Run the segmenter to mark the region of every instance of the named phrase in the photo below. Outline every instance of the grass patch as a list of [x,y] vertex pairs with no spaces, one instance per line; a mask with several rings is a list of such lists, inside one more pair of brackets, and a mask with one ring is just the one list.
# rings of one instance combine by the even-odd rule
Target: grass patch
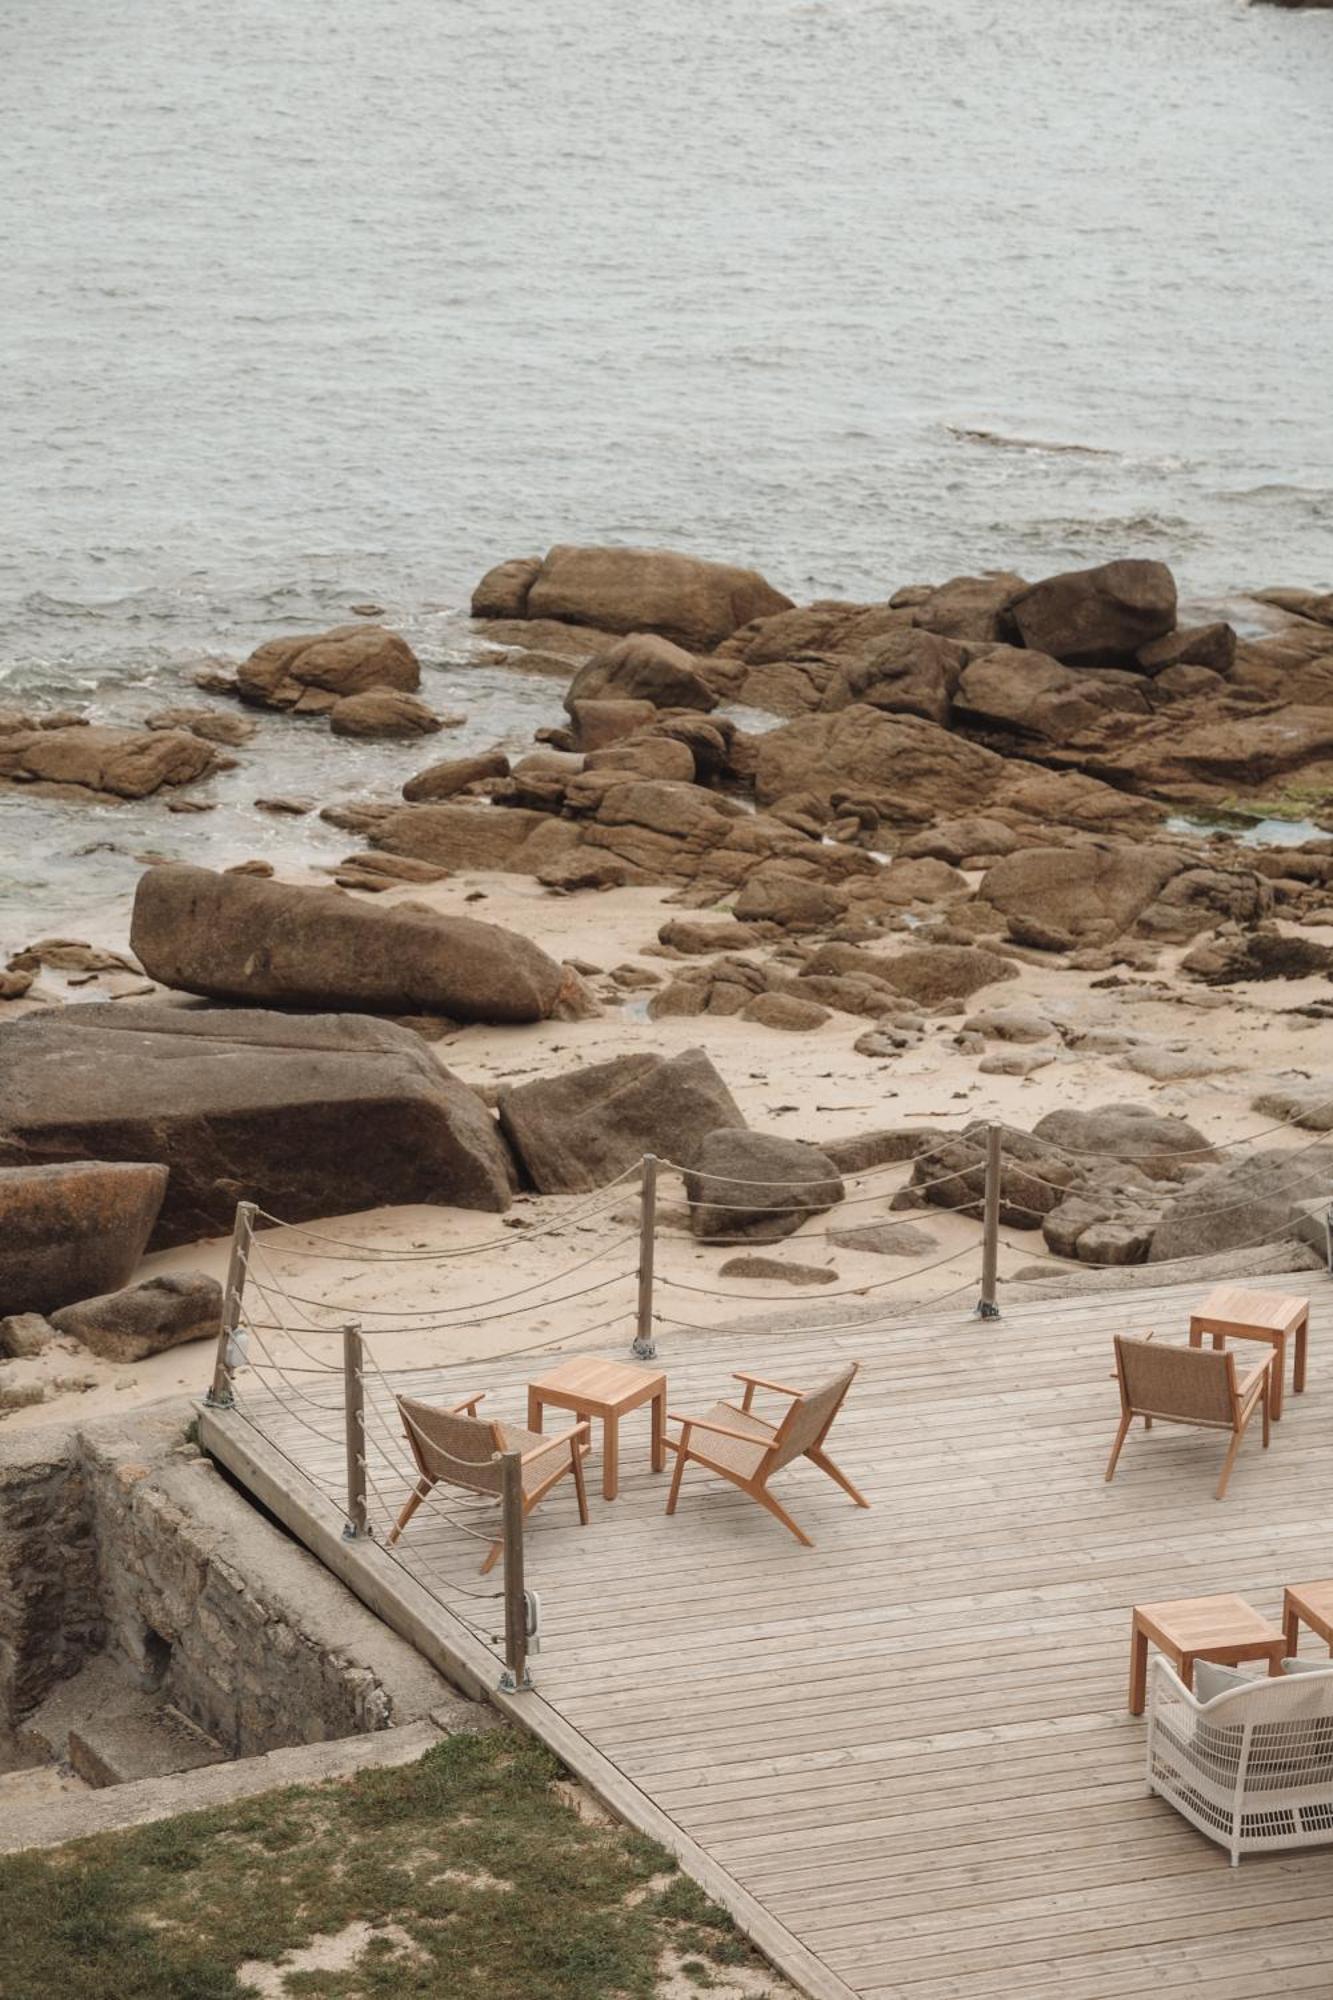
[[285,1790],[217,1809],[0,1861],[0,1989],[14,2000],[249,2000],[259,1989],[238,1977],[243,1964],[275,1961],[361,1923],[375,1930],[346,1967],[288,1972],[285,1990],[295,2000],[465,2000],[653,2000],[663,1951],[685,1953],[702,1990],[721,1967],[760,1965],[730,1919],[683,1875],[664,1849],[624,1828],[586,1825],[553,1789],[564,1771],[544,1747],[519,1732],[445,1738],[413,1766],[364,1772],[349,1781]]

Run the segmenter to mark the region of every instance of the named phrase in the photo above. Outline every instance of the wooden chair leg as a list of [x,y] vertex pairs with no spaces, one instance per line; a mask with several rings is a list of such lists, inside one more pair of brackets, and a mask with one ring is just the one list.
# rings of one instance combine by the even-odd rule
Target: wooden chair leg
[[503,1551],[503,1537],[493,1542],[480,1568],[480,1574],[484,1576],[492,1570]]
[[674,1515],[677,1505],[686,1457],[683,1441],[675,1445],[676,1455],[676,1462],[665,1511],[667,1515]]
[[576,1491],[580,1522],[583,1526],[589,1524],[589,1514],[583,1466],[583,1459],[578,1440],[572,1440],[571,1445],[571,1458],[574,1483]]
[[422,1476],[411,1493],[387,1539],[387,1544],[391,1546],[396,1543],[405,1528],[431,1489],[434,1482]]
[[1225,1459],[1215,1496],[1219,1500],[1224,1497],[1239,1447],[1244,1435],[1244,1428],[1236,1428]]
[[787,1513],[765,1487],[746,1487],[742,1488],[762,1505],[791,1532],[802,1545],[811,1548],[815,1546],[813,1542]]
[[1105,1474],[1105,1481],[1110,1482],[1114,1475],[1119,1457],[1133,1420],[1133,1412],[1123,1412]]
[[1274,1413],[1274,1399],[1272,1395],[1272,1376],[1271,1371],[1265,1380],[1261,1397],[1262,1409],[1262,1444],[1264,1449],[1269,1448],[1272,1417]]
[[851,1497],[855,1504],[862,1508],[869,1508],[870,1504],[837,1465],[818,1447],[812,1447],[805,1455]]

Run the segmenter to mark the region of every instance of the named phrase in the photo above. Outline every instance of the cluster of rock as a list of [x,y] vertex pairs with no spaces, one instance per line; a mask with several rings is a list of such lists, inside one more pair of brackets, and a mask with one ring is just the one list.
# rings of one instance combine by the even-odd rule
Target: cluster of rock
[[61,711],[40,715],[6,709],[0,712],[0,780],[51,789],[70,787],[116,799],[142,799],[164,788],[178,788],[220,770],[232,762],[192,726],[123,727],[93,724],[83,717]]
[[[1096,1265],[1155,1263],[1225,1251],[1282,1238],[1322,1245],[1322,1222],[1314,1192],[1333,1170],[1333,1145],[1292,1155],[1274,1149],[1232,1158],[1220,1153],[1188,1122],[1133,1103],[1054,1111],[1038,1121],[1030,1134],[1005,1126],[1001,1140],[1000,1220],[1012,1229],[1039,1229],[1050,1253]],[[913,1168],[912,1181],[894,1200],[894,1208],[910,1209],[926,1203],[980,1217],[985,1184],[986,1124],[980,1121],[944,1141]]]
[[319,634],[276,638],[260,645],[231,675],[208,669],[200,679],[211,691],[235,695],[248,705],[301,715],[326,716],[334,735],[365,738],[407,738],[439,731],[450,719],[436,715],[417,693],[422,675],[416,654],[401,636],[375,624],[337,627]]

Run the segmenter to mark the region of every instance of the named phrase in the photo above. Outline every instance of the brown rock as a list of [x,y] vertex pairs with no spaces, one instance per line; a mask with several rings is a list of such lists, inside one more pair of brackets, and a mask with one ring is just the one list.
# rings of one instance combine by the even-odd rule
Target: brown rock
[[833,714],[803,717],[760,738],[755,790],[761,806],[798,793],[810,793],[825,799],[854,792],[871,793],[887,819],[926,820],[975,808],[1000,789],[1006,777],[1005,760],[914,715],[889,715],[861,704]]
[[57,1331],[45,1317],[37,1313],[28,1312],[0,1318],[0,1356],[12,1358],[27,1358],[40,1354],[58,1338]]
[[821,1142],[821,1149],[842,1174],[857,1175],[884,1164],[909,1162],[931,1149],[935,1140],[929,1132],[913,1128],[890,1128]]
[[1252,788],[1271,778],[1311,768],[1326,769],[1333,765],[1333,708],[1290,705],[1262,715],[1215,717],[1186,727],[1163,716],[1120,750],[1088,759],[1090,769],[1115,781],[1138,789],[1188,795],[1201,786],[1219,789]]
[[982,900],[1008,917],[1048,925],[1074,940],[1106,942],[1128,929],[1187,864],[1186,857],[1176,849],[1124,843],[1070,848],[1034,847],[1001,858],[987,871],[978,892]]
[[9,971],[0,971],[0,1001],[12,1000],[24,997],[32,987],[35,975],[32,971],[25,970]]
[[330,728],[334,734],[365,739],[399,738],[437,732],[444,726],[443,720],[415,695],[392,688],[375,688],[337,700],[329,712]]
[[654,632],[700,651],[708,651],[749,620],[790,608],[791,602],[755,572],[666,551],[568,546],[552,547],[528,592],[525,611],[532,617],[553,618],[621,633]]
[[916,714],[943,726],[949,722],[952,698],[967,654],[958,643],[912,627],[893,632],[862,656],[842,664],[826,686],[820,705],[829,712],[860,703],[884,712]]
[[818,929],[838,920],[846,908],[846,896],[821,883],[779,874],[752,875],[737,897],[734,908],[736,918],[743,923],[771,923],[793,931]]
[[510,761],[503,752],[495,750],[468,757],[446,760],[428,767],[407,781],[402,788],[403,799],[414,803],[448,798],[488,778],[509,776]]
[[753,996],[741,1010],[742,1017],[765,1027],[792,1032],[812,1032],[832,1017],[825,1008],[800,998],[790,992],[766,992]]
[[681,708],[707,711],[716,706],[716,696],[696,670],[691,653],[653,633],[639,632],[594,655],[576,674],[565,697],[565,711],[575,718],[580,705],[587,702],[630,701],[650,703],[654,709]]
[[1061,744],[1074,742],[1110,714],[1147,718],[1150,711],[1140,675],[1069,668],[1042,652],[998,645],[967,666],[958,680],[954,700],[956,717],[980,729]]
[[415,690],[420,684],[420,668],[415,655],[404,640],[380,626],[344,626],[320,634],[273,639],[260,646],[237,670],[236,688],[242,699],[258,705],[289,709],[303,702],[314,709],[331,708],[335,700],[377,688]]
[[928,1008],[965,1000],[986,986],[1017,977],[1019,968],[1013,961],[980,947],[956,946],[932,946],[906,950],[881,959],[879,977],[896,992]]
[[201,1272],[162,1275],[139,1285],[67,1306],[52,1315],[52,1324],[60,1334],[75,1338],[104,1360],[128,1364],[196,1339],[216,1339],[221,1325],[222,1289],[216,1280]]
[[1234,628],[1222,621],[1199,627],[1179,629],[1141,648],[1137,656],[1137,664],[1142,671],[1154,676],[1175,666],[1191,666],[1208,669],[1224,679],[1230,676],[1235,662],[1237,638]]
[[693,783],[695,775],[694,757],[687,745],[662,736],[642,735],[601,750],[589,752],[585,760],[585,769],[592,771],[617,771],[640,778],[679,783]]
[[[0,1161],[44,1169],[52,1181],[24,1198],[41,1223],[4,1254],[28,1290],[0,1282],[0,1305],[40,1310],[121,1287],[130,1279],[159,1206],[153,1248],[229,1232],[240,1199],[294,1222],[417,1201],[502,1211],[510,1200],[509,1165],[496,1126],[479,1098],[442,1067],[415,1036],[399,1027],[355,1016],[305,1015],[241,1008],[213,1009],[150,1001],[123,1010],[94,1003],[32,1013],[12,1024],[0,1040]],[[43,1163],[80,1156],[165,1165],[57,1167]],[[101,1185],[81,1189],[76,1176],[104,1175]]]
[[[44,1313],[90,1293],[125,1284],[139,1262],[161,1208],[168,1181],[167,1168],[159,1164],[110,1165],[75,1157],[79,1134],[71,1128],[65,1146],[51,1150],[65,1153],[63,1164],[39,1163],[32,1156],[23,1114],[25,1101],[37,1084],[23,1053],[52,1034],[52,1023],[86,1012],[107,1013],[101,1006],[28,1015],[10,1027],[0,1048],[0,1083],[7,1084],[0,1105],[0,1197],[0,1309],[7,1314]],[[61,1081],[56,1087],[65,1096],[69,1088]]]
[[237,747],[248,741],[255,733],[258,724],[238,714],[209,708],[170,707],[150,714],[145,719],[145,725],[152,730],[183,730],[210,742]]
[[735,919],[713,922],[684,918],[672,918],[659,928],[658,936],[659,942],[675,951],[691,955],[703,955],[730,950],[739,951],[762,942],[768,934],[761,926],[738,923]]
[[[1008,636],[1007,611],[1012,600],[1027,588],[1025,580],[1013,572],[989,572],[979,576],[959,576],[937,587],[912,592],[911,613],[914,623],[928,631],[960,641],[995,643]],[[908,593],[900,592],[890,601],[896,605],[906,600]]]
[[1309,1202],[1328,1187],[1333,1168],[1333,1148],[1315,1147],[1296,1156],[1278,1151],[1264,1151],[1212,1171],[1178,1195],[1166,1209],[1153,1236],[1149,1263],[1260,1246],[1287,1236],[1295,1241],[1307,1226]]
[[783,1283],[798,1286],[822,1285],[836,1280],[838,1273],[832,1267],[798,1264],[767,1256],[746,1253],[726,1260],[719,1268],[719,1276],[724,1277]]
[[585,751],[603,749],[634,735],[657,720],[659,710],[652,701],[641,699],[602,698],[592,699],[574,698],[572,694],[566,705],[575,727],[579,746]]
[[1084,666],[1133,665],[1140,649],[1174,630],[1176,615],[1176,586],[1169,568],[1158,562],[1128,558],[1081,571],[1061,573],[1029,587],[1010,601],[1006,613],[1020,634],[1023,645],[1068,664]]
[[536,876],[573,855],[581,840],[580,828],[540,811],[477,805],[436,803],[406,806],[372,822],[366,830],[375,848],[424,860],[451,871],[478,869]]
[[470,609],[472,617],[480,619],[520,619],[526,616],[528,594],[542,567],[541,557],[509,559],[491,568],[483,577],[473,592]]
[[463,1021],[523,1022],[548,1018],[561,987],[561,967],[531,942],[511,932],[408,902],[383,910],[355,903],[333,891],[223,875],[189,867],[160,867],[140,876],[130,937],[146,972],[164,984],[213,998],[394,1013],[438,1012]]
[[699,1048],[668,1059],[644,1053],[581,1067],[565,1075],[502,1088],[498,1103],[501,1126],[538,1192],[586,1192],[602,1187],[634,1165],[648,1152],[687,1166],[697,1158],[704,1134],[722,1127],[744,1127],[745,1120],[711,1061]]
[[219,768],[216,751],[200,738],[184,731],[119,728],[96,725],[42,730],[0,737],[0,778],[66,784],[122,798],[141,799],[162,788],[186,784]]
[[793,1233],[810,1216],[827,1210],[845,1197],[843,1180],[825,1154],[803,1142],[742,1130],[726,1129],[707,1132],[697,1147],[697,1167],[685,1175],[686,1194],[690,1202],[690,1227],[695,1236],[705,1240],[741,1236],[769,1242]]
[[828,1241],[837,1247],[869,1254],[893,1257],[920,1258],[929,1257],[939,1249],[938,1239],[927,1230],[915,1224],[879,1222],[828,1232]]
[[909,837],[898,847],[898,859],[936,859],[957,868],[983,857],[991,858],[1014,852],[1021,844],[1016,832],[1001,821],[982,817],[974,817],[949,821]]
[[1033,1136],[1051,1148],[1064,1149],[1073,1157],[1131,1163],[1151,1180],[1177,1180],[1212,1157],[1208,1142],[1198,1130],[1184,1120],[1159,1114],[1146,1107],[1132,1103],[1104,1105],[1086,1110],[1067,1109],[1050,1112],[1033,1127]]

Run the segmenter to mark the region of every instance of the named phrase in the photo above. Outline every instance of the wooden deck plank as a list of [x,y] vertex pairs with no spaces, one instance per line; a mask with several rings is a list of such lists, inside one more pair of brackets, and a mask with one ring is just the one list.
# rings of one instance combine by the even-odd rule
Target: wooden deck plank
[[[1214,1438],[1160,1427],[1131,1441],[1110,1487],[1101,1478],[1117,1412],[1110,1336],[1149,1327],[1181,1339],[1200,1289],[1145,1275],[1142,1290],[1051,1302],[1006,1300],[1004,1320],[984,1325],[961,1315],[792,1334],[660,1333],[672,1408],[703,1407],[730,1392],[737,1362],[780,1379],[816,1379],[853,1356],[864,1364],[836,1434],[835,1455],[873,1504],[862,1514],[808,1465],[791,1469],[782,1498],[818,1544],[805,1551],[740,1494],[690,1467],[676,1518],[664,1516],[665,1480],[649,1470],[647,1420],[624,1425],[621,1496],[579,1529],[570,1497],[553,1497],[532,1520],[526,1566],[544,1601],[543,1649],[534,1666],[545,1706],[764,1911],[863,2000],[1079,2000],[1206,1985],[1212,2000],[1333,1991],[1333,1849],[1247,1861],[1239,1871],[1142,1785],[1143,1725],[1124,1712],[1130,1608],[1135,1600],[1236,1590],[1273,1617],[1285,1582],[1326,1573],[1333,1498],[1333,1285],[1318,1272],[1254,1280],[1256,1287],[1311,1295],[1310,1379],[1305,1396],[1289,1395],[1269,1452],[1247,1441],[1226,1502],[1211,1499],[1221,1450]],[[372,1520],[383,1529],[413,1475],[392,1402],[392,1385],[437,1400],[485,1387],[498,1414],[520,1419],[531,1363],[520,1357],[449,1370],[415,1368],[367,1381]],[[340,1376],[241,1383],[244,1415],[322,1495],[337,1502],[344,1477]],[[425,1506],[397,1552],[396,1571],[477,1630],[497,1623],[498,1579],[480,1580],[469,1502]],[[382,1365],[403,1359],[408,1342],[371,1335]]]

